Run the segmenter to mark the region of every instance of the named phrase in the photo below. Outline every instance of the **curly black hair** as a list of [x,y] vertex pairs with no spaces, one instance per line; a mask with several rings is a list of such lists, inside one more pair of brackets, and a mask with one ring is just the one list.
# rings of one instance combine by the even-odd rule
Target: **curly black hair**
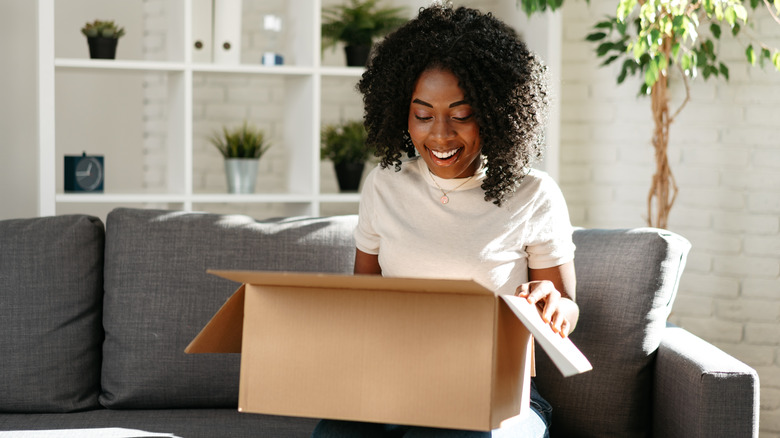
[[427,69],[440,68],[451,71],[458,79],[466,100],[472,106],[480,134],[483,155],[486,159],[487,173],[482,185],[486,200],[499,205],[515,191],[533,162],[541,158],[544,147],[544,131],[548,110],[548,86],[546,66],[531,52],[513,29],[488,13],[464,7],[454,9],[449,5],[435,4],[426,8],[421,8],[417,18],[411,20],[376,44],[357,88],[363,95],[367,144],[374,148],[383,168],[393,166],[400,171],[402,153],[412,158],[416,152],[407,133],[410,100],[418,77]]

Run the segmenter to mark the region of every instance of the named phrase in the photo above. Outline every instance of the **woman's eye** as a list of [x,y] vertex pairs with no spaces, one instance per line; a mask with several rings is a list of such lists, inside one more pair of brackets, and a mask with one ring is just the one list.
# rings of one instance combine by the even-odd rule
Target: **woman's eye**
[[460,116],[461,117],[453,116],[452,119],[460,122],[466,121],[472,118],[473,114],[468,114],[470,115]]
[[431,116],[427,116],[415,115],[415,118],[418,120],[423,121],[427,121],[432,119],[432,117]]

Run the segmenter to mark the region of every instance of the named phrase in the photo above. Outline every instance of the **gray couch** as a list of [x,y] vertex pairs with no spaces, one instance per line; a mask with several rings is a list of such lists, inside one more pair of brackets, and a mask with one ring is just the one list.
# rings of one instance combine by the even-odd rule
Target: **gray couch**
[[[237,413],[236,409],[239,374],[239,355],[224,354],[186,355],[183,350],[238,285],[205,273],[208,268],[351,272],[354,254],[352,233],[357,217],[295,218],[256,221],[248,217],[119,208],[108,215],[105,225],[94,217],[78,215],[0,221],[0,430],[55,430],[115,427],[150,432],[166,432],[182,437],[307,437],[318,420]],[[554,437],[756,437],[758,428],[758,376],[753,369],[682,329],[666,325],[690,243],[673,233],[654,229],[614,230],[580,230],[575,231],[578,296],[582,317],[572,339],[592,362],[594,371],[563,380],[539,348],[537,385],[554,407]]]

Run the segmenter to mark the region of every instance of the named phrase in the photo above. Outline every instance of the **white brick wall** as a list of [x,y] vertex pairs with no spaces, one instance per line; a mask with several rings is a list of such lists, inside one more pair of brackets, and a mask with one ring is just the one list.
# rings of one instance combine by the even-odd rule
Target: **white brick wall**
[[[761,438],[780,437],[780,109],[780,73],[745,66],[742,48],[726,39],[720,45],[730,65],[731,81],[694,82],[691,101],[672,126],[670,137],[670,162],[681,192],[671,213],[669,228],[691,240],[693,247],[670,320],[709,341],[757,369],[761,380]],[[564,8],[562,111],[561,186],[569,203],[574,224],[587,227],[633,227],[645,224],[647,191],[654,166],[650,137],[652,129],[649,98],[635,98],[638,80],[632,79],[617,87],[615,68],[599,68],[592,45],[583,41],[592,24],[608,13],[613,15],[616,1],[594,0],[590,3],[569,1]],[[780,25],[764,18],[756,25],[756,33],[777,46],[780,42]],[[682,84],[673,84],[673,111],[683,98]]]

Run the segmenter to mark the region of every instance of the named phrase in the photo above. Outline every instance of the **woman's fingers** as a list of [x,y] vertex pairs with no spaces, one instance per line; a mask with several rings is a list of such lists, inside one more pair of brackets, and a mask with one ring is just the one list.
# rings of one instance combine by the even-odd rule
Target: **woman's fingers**
[[522,284],[516,289],[516,295],[527,299],[530,304],[535,304],[540,305],[541,310],[540,314],[544,322],[549,323],[552,329],[563,337],[567,337],[571,328],[568,321],[560,310],[561,293],[555,289],[554,285],[549,281],[534,281]]

